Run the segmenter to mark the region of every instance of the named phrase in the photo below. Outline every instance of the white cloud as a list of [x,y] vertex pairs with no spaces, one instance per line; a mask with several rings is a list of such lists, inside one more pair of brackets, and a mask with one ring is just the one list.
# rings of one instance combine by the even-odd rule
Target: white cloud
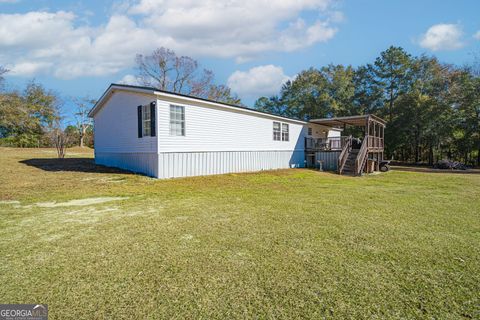
[[327,22],[318,21],[312,25],[308,26],[303,19],[298,19],[298,20],[290,24],[288,28],[283,31],[276,40],[276,45],[283,48],[283,51],[294,51],[314,44],[318,42],[323,42],[327,41],[333,37],[338,29],[330,27]]
[[480,30],[476,32],[474,36],[475,39],[480,40]]
[[131,85],[141,85],[140,79],[136,76],[135,75],[127,74],[118,81],[118,83],[122,84]]
[[52,63],[40,62],[19,62],[14,65],[10,67],[9,68],[12,75],[18,75],[31,76],[44,72],[49,69],[52,65]]
[[423,36],[422,34],[419,44],[424,48],[429,49],[433,51],[450,50],[454,50],[462,48],[464,44],[462,40],[463,32],[460,26],[456,24],[438,24],[431,26]]
[[55,13],[41,12],[31,12],[24,14],[0,15],[0,47],[2,54],[0,64],[6,64],[13,74],[30,76],[38,72],[49,73],[60,78],[72,78],[82,76],[97,76],[115,73],[132,64],[136,53],[146,50],[150,50],[155,36],[153,32],[139,28],[128,16],[112,16],[106,25],[98,28],[80,27],[74,27],[76,16],[70,12],[59,11]]
[[[82,76],[96,76],[112,74],[133,66],[135,53],[148,53],[154,49],[163,46],[174,50],[179,53],[197,58],[204,56],[212,57],[233,58],[238,62],[247,61],[265,52],[278,51],[289,52],[327,41],[337,33],[336,23],[343,19],[341,12],[332,10],[334,0],[284,0],[280,1],[262,0],[201,1],[193,0],[129,0],[115,6],[114,15],[108,18],[104,25],[94,26],[83,24],[83,20],[71,12],[60,11],[56,12],[36,11],[19,14],[0,14],[0,65],[7,65],[19,75],[30,75],[36,72],[48,73],[60,78],[72,78]],[[317,18],[307,22],[301,18],[306,13]]]
[[[249,56],[268,51],[290,51],[327,41],[335,35],[336,28],[332,26],[332,21],[338,19],[338,11],[328,11],[333,0],[285,0],[281,1],[261,0],[204,1],[190,0],[176,1],[172,0],[143,0],[129,8],[128,12],[143,17],[143,24],[149,26],[160,34],[165,34],[170,36],[172,46],[184,52],[194,52],[205,55],[224,57],[235,57],[239,60],[248,60]],[[298,17],[305,12],[312,12],[327,15],[323,20],[318,19],[308,24]]]
[[279,92],[280,88],[286,81],[292,78],[286,75],[281,67],[272,65],[265,65],[263,66],[259,66],[252,68],[247,71],[235,71],[228,79],[227,84],[233,91],[243,97],[250,97],[269,96]]

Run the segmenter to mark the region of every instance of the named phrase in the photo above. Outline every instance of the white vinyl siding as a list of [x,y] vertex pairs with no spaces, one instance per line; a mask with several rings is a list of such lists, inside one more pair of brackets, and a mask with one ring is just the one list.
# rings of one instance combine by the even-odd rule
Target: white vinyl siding
[[150,95],[138,94],[121,91],[116,91],[99,111],[94,115],[94,144],[96,153],[135,153],[140,152],[145,153],[152,152],[157,153],[157,138],[148,136],[138,139],[138,105],[149,105],[151,101],[155,99],[155,95]]
[[175,136],[185,136],[185,110],[183,106],[171,105],[170,106],[170,135]]
[[[200,101],[186,103],[182,98],[163,98],[157,101],[158,138],[159,152],[195,152],[218,151],[283,151],[304,150],[304,139],[307,130],[305,124],[281,119],[277,120],[269,115],[255,114],[239,109],[227,109],[223,107],[210,106]],[[170,105],[184,106],[185,136],[170,135]],[[289,141],[281,141],[281,124],[280,128],[280,141],[273,141],[273,122],[285,123],[289,125],[288,131]]]

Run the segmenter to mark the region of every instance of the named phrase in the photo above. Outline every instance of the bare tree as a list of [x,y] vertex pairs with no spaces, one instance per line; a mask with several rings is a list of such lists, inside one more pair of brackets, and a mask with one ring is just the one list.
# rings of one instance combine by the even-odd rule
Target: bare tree
[[54,109],[54,118],[48,129],[47,134],[49,138],[51,143],[56,149],[58,158],[63,159],[66,154],[66,149],[70,142],[68,134],[63,130],[62,125],[64,118],[62,107],[62,103],[58,96],[55,96]]
[[3,88],[3,83],[4,79],[3,75],[8,72],[10,71],[2,66],[0,66],[0,87]]
[[242,105],[240,100],[236,94],[231,94],[231,90],[228,86],[222,85],[211,85],[209,89],[208,97],[207,98],[211,100],[218,101],[222,101],[229,104],[238,105]]
[[213,79],[213,72],[208,70],[200,70],[198,62],[190,57],[186,56],[177,56],[174,51],[162,47],[153,51],[152,54],[146,56],[139,54],[136,56],[136,60],[139,72],[139,77],[144,85],[151,86],[159,89],[178,93],[193,94],[199,96],[206,94],[206,89],[211,83]]
[[171,85],[171,80],[168,76],[173,72],[176,56],[174,52],[168,49],[162,47],[153,51],[151,55],[145,56],[137,53],[136,60],[139,73],[139,78],[144,85],[155,87],[161,90],[169,90]]
[[60,126],[55,126],[49,133],[50,138],[52,145],[54,145],[57,151],[57,154],[58,158],[62,159],[65,157],[66,153],[66,149],[70,141],[68,136],[65,132]]
[[[210,93],[210,89],[216,85],[214,83],[213,85],[214,74],[212,71],[204,69],[202,75],[196,79],[193,80],[191,84],[191,92],[190,94],[198,97],[205,98],[209,98]],[[221,100],[216,100],[219,101],[223,101]]]
[[[177,56],[174,51],[162,47],[153,51],[151,55],[145,55],[137,54],[136,60],[138,71],[138,76],[142,84],[148,86],[171,92],[186,94],[202,98],[208,98],[211,96],[212,88],[217,87],[214,83],[214,74],[211,70],[201,69],[197,61],[191,57],[185,56]],[[218,97],[232,102],[232,97],[221,94]],[[233,100],[239,100],[236,96]],[[218,101],[227,102],[223,100],[216,100]]]
[[74,99],[74,100],[77,107],[75,117],[77,123],[77,127],[79,131],[79,146],[84,148],[84,142],[87,131],[92,125],[92,120],[88,117],[88,113],[96,102],[95,100],[87,97],[82,97],[84,98]]
[[480,77],[480,51],[478,52],[476,52],[473,54],[474,58],[472,66],[472,72],[476,77]]

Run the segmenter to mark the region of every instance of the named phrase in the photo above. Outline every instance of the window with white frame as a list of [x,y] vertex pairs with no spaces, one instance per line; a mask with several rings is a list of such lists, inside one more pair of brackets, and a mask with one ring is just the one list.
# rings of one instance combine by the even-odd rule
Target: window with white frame
[[282,123],[282,141],[289,141],[289,125],[285,123]]
[[150,105],[143,105],[142,108],[142,136],[151,136],[151,109]]
[[170,135],[177,136],[185,136],[185,111],[183,106],[171,105],[170,106]]
[[273,140],[276,141],[281,141],[281,123],[279,122],[273,122]]

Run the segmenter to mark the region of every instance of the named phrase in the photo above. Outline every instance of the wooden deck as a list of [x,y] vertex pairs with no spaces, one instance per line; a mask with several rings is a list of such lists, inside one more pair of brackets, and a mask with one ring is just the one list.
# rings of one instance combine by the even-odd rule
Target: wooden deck
[[[380,164],[384,158],[384,137],[385,121],[378,117],[371,115],[364,115],[360,116],[343,117],[312,120],[311,122],[320,124],[333,126],[343,124],[345,129],[347,125],[360,127],[364,127],[364,138],[357,139],[351,136],[339,138],[339,145],[335,145],[336,150],[341,150],[338,161],[338,170],[339,174],[344,174],[359,175],[368,170],[367,165],[372,160],[374,164],[373,170],[379,170]],[[328,143],[318,150],[320,151],[329,150],[333,147]],[[361,142],[360,146],[353,141],[360,140]],[[318,145],[313,142],[310,146],[315,147]],[[306,148],[308,152],[308,145],[306,141]]]

